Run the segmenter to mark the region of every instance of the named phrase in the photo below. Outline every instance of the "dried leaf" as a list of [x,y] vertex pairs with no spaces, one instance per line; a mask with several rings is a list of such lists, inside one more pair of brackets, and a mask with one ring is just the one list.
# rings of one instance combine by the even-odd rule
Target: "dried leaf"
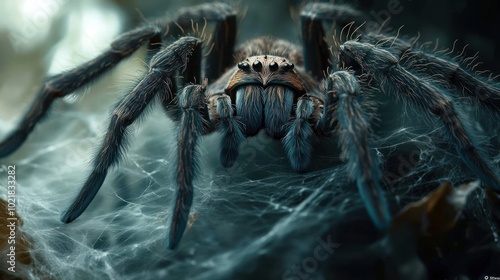
[[455,224],[460,213],[465,206],[468,196],[473,190],[479,186],[479,181],[475,181],[470,183],[462,185],[454,189],[450,182],[444,182],[434,191],[422,199],[416,202],[408,204],[393,220],[391,228],[391,232],[395,232],[402,228],[411,227],[420,235],[429,235],[433,236],[440,235],[450,230]]

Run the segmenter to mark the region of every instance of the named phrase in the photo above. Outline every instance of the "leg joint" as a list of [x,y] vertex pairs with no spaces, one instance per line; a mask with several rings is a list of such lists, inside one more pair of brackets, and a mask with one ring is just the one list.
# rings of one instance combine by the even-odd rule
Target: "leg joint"
[[455,113],[453,105],[451,100],[448,99],[443,97],[444,98],[440,98],[431,104],[430,110],[434,115],[441,116],[446,115],[451,113]]
[[178,97],[178,103],[181,109],[202,109],[206,106],[205,101],[205,87],[201,85],[189,85],[184,88],[181,93]]
[[143,26],[145,27],[138,28],[125,33],[111,43],[111,49],[119,53],[124,56],[128,56],[148,41],[153,39],[154,41],[158,41],[159,36],[161,36],[161,31],[159,27],[155,26]]

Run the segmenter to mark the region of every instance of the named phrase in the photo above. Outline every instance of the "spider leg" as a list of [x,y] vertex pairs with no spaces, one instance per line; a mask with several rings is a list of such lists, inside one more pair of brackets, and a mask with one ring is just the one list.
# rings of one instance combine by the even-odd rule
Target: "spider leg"
[[54,76],[48,79],[36,94],[36,98],[22,118],[17,126],[0,144],[0,158],[8,156],[18,148],[26,139],[35,126],[45,115],[54,100],[65,96],[71,93],[95,80],[103,74],[111,69],[122,60],[130,55],[145,43],[149,41],[150,50],[156,49],[160,46],[162,32],[159,26],[144,26],[133,30],[122,35],[112,43],[110,49],[92,60],[66,72]]
[[309,72],[317,79],[324,77],[324,72],[331,67],[329,48],[322,22],[336,22],[342,27],[354,21],[364,21],[364,17],[362,13],[354,9],[347,5],[343,5],[328,3],[308,3],[301,12],[301,28],[303,49],[304,65],[306,72]]
[[192,28],[193,24],[205,24],[205,21],[209,22],[213,21],[215,24],[212,37],[213,45],[207,41],[209,50],[206,55],[205,62],[206,68],[204,72],[204,77],[213,82],[224,73],[225,70],[233,64],[233,52],[236,41],[236,32],[237,25],[236,16],[236,12],[231,5],[224,3],[208,3],[202,4],[192,7],[182,9],[178,12],[176,23],[183,28]]
[[[180,89],[189,83],[200,84],[204,79],[208,79],[209,83],[224,82],[218,86],[217,92],[222,91],[226,84],[229,76],[224,79],[217,80],[223,73],[227,67],[233,64],[233,51],[236,39],[236,12],[229,4],[223,3],[211,3],[209,4],[202,4],[192,7],[182,9],[177,13],[176,20],[170,29],[172,35],[183,35],[189,30],[200,24],[204,26],[207,22],[214,21],[215,26],[209,38],[213,41],[213,47],[211,42],[205,41],[209,48],[204,55],[201,50],[193,52],[182,78],[177,80],[172,81],[173,85],[172,88],[177,91],[177,82],[180,82]],[[173,106],[172,99],[167,96],[166,100],[161,96],[163,106],[168,116],[175,121],[180,121],[181,112],[177,106]],[[201,36],[206,37],[206,34],[198,34]]]
[[[234,47],[236,36],[236,14],[230,5],[219,3],[215,4],[204,4],[180,11],[173,22],[160,20],[154,25],[150,25],[137,28],[122,35],[112,43],[110,49],[92,60],[66,72],[50,77],[39,90],[35,99],[17,126],[0,144],[0,158],[8,156],[13,152],[24,142],[35,126],[45,115],[54,100],[65,96],[94,81],[108,71],[143,45],[148,41],[148,58],[155,54],[161,47],[162,38],[167,29],[174,30],[173,26],[192,27],[191,19],[199,21],[205,19],[209,21],[216,21],[214,36],[215,43],[214,49],[208,56],[206,63],[208,67],[206,73],[206,78],[215,79],[232,63],[232,51]],[[192,74],[187,76],[193,76],[193,80],[198,78]]]
[[[202,48],[202,44],[197,44],[194,48],[185,66],[185,69],[182,73],[182,77],[177,77],[171,80],[171,92],[164,92],[159,95],[159,99],[167,116],[175,122],[180,121],[181,114],[181,110],[177,105],[177,99],[174,97],[177,97],[179,89],[184,87],[188,84],[196,83],[201,81],[201,64]],[[178,83],[180,83],[180,87],[178,87]]]
[[457,62],[417,49],[413,49],[411,44],[399,38],[389,37],[378,34],[369,33],[361,37],[360,41],[370,43],[387,50],[403,60],[406,60],[405,64],[409,65],[408,71],[412,72],[416,71],[444,84],[450,85],[454,93],[461,93],[489,109],[497,115],[500,111],[500,87],[492,85],[485,79],[479,76],[473,75]]
[[135,121],[142,113],[157,93],[172,93],[170,88],[172,78],[178,71],[182,71],[186,64],[189,57],[200,40],[193,37],[183,37],[178,40],[154,56],[151,61],[149,71],[145,78],[139,82],[137,86],[122,100],[113,112],[107,132],[101,147],[96,155],[92,170],[80,192],[72,204],[61,216],[61,221],[67,223],[71,222],[81,215],[91,202],[100,188],[107,174],[108,168],[117,163],[124,148],[124,143],[126,139],[127,127]]
[[462,159],[472,172],[484,183],[495,190],[500,192],[500,181],[493,170],[474,145],[471,137],[450,98],[445,95],[442,90],[431,84],[428,80],[422,79],[409,72],[399,65],[399,59],[387,51],[376,47],[368,43],[364,43],[352,41],[348,41],[342,45],[341,50],[348,56],[355,60],[366,71],[376,79],[384,91],[401,95],[418,107],[429,116],[433,115],[439,118],[443,126],[444,131]]
[[205,92],[205,87],[201,85],[191,85],[184,88],[179,95],[178,103],[182,113],[179,125],[179,129],[177,137],[177,174],[176,181],[178,189],[171,224],[170,230],[167,241],[167,247],[172,250],[179,244],[186,227],[193,198],[193,186],[192,182],[195,176],[196,160],[196,147],[198,138],[205,133],[207,119],[204,118],[200,111],[206,111]]
[[345,71],[339,71],[330,75],[327,81],[325,91],[335,97],[338,101],[337,107],[340,139],[340,145],[348,160],[348,167],[351,178],[357,182],[357,186],[371,218],[377,228],[384,230],[390,225],[391,219],[387,201],[386,200],[382,189],[379,183],[381,177],[376,160],[372,155],[370,151],[369,137],[370,127],[369,121],[360,101],[362,97],[359,83],[354,75]]

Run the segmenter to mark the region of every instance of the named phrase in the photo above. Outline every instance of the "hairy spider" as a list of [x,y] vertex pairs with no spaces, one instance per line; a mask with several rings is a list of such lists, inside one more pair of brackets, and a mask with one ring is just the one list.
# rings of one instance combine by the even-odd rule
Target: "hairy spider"
[[[413,44],[400,38],[371,33],[344,42],[333,56],[339,61],[339,65],[333,63],[322,22],[337,22],[344,24],[363,17],[359,12],[340,5],[313,3],[304,6],[301,12],[302,48],[284,40],[267,37],[260,37],[249,41],[236,48],[236,12],[230,5],[219,3],[201,5],[179,11],[173,20],[163,20],[137,28],[122,35],[111,44],[111,48],[96,58],[71,70],[49,78],[39,90],[37,97],[14,131],[0,145],[0,157],[4,157],[15,151],[27,137],[55,99],[68,95],[102,75],[146,43],[150,54],[148,73],[118,105],[114,110],[102,145],[96,154],[92,170],[74,202],[61,216],[62,222],[69,223],[81,215],[93,199],[103,183],[109,168],[118,162],[128,127],[136,120],[155,97],[160,99],[168,116],[176,122],[178,127],[177,142],[176,183],[178,190],[168,236],[168,248],[176,248],[185,230],[193,197],[193,179],[195,175],[195,148],[200,137],[216,131],[221,132],[220,161],[224,167],[232,167],[237,157],[240,144],[263,129],[269,137],[281,140],[294,171],[303,171],[310,164],[312,151],[311,136],[339,136],[342,150],[347,158],[351,178],[355,181],[373,223],[381,230],[387,229],[391,220],[391,214],[379,181],[381,176],[376,161],[370,152],[370,115],[367,111],[363,96],[374,84],[382,90],[400,98],[428,117],[440,119],[443,130],[463,161],[484,184],[500,193],[500,182],[495,172],[475,146],[465,125],[449,94],[461,93],[497,114],[500,107],[500,90],[480,77],[470,73],[456,62],[413,48]],[[212,33],[213,45],[205,47],[202,39],[183,34],[194,22],[213,21],[215,25]],[[174,43],[166,44],[168,37],[181,35]]]

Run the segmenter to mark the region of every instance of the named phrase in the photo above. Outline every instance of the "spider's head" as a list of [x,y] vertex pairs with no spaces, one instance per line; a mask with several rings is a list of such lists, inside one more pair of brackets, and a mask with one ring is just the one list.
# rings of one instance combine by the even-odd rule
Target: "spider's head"
[[284,86],[299,94],[304,94],[306,91],[302,82],[294,68],[294,64],[290,62],[285,58],[277,56],[267,55],[249,57],[237,65],[238,68],[233,75],[225,89],[226,93],[231,96],[232,96],[238,87],[246,85],[256,85],[262,87],[263,89],[275,85]]

